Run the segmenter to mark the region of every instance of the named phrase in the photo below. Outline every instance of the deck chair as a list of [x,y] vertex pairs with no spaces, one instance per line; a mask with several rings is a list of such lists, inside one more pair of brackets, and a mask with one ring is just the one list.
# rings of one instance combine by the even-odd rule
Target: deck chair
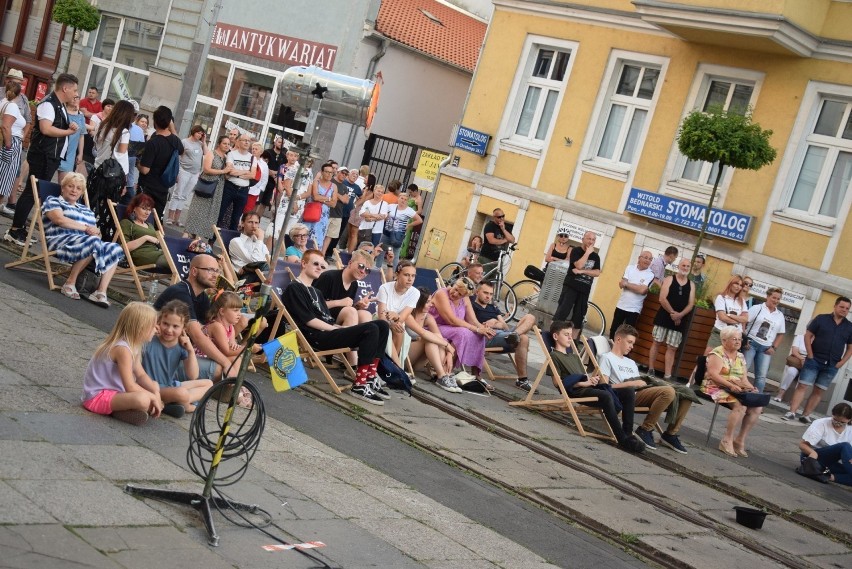
[[[596,336],[589,339],[581,335],[580,338],[584,346],[584,357],[588,358],[589,365],[593,368],[595,373],[601,376],[600,368],[597,361],[597,356],[607,353],[611,350],[611,344],[609,338],[605,336]],[[635,406],[634,413],[646,414],[650,411],[650,407]],[[665,432],[657,422],[654,427],[661,435]]]
[[[509,405],[540,411],[552,411],[568,413],[581,436],[589,436],[607,440],[616,441],[615,436],[605,419],[601,409],[582,404],[598,402],[598,397],[571,398],[568,394],[563,385],[557,369],[550,356],[550,345],[546,343],[538,327],[534,326],[532,330],[535,339],[539,344],[546,361],[534,379],[531,389],[523,400],[509,402]],[[608,434],[600,434],[586,431],[580,419],[580,415],[597,415],[602,419]],[[536,393],[542,379],[549,370],[553,378],[554,385],[559,392],[556,396],[536,399]],[[576,346],[572,346],[574,353],[577,353]]]
[[164,235],[164,252],[167,253],[166,258],[172,273],[172,279],[170,284],[175,284],[181,280],[185,279],[189,273],[191,260],[196,256],[196,253],[189,252],[187,249],[194,239],[189,238],[175,237]]
[[444,286],[439,274],[437,270],[433,269],[429,269],[421,267],[417,267],[413,287],[418,288],[423,287],[431,293],[435,292],[440,288]]
[[[118,266],[115,273],[116,278],[129,277],[133,281],[138,295],[143,302],[147,299],[141,283],[160,279],[167,274],[151,270],[156,268],[156,264],[138,266],[134,263],[126,240],[120,228],[120,221],[124,216],[127,207],[107,200],[108,209],[116,228],[113,242],[118,242],[124,251],[127,267]],[[158,237],[160,241],[160,246],[165,253],[166,249],[163,232],[158,230]],[[157,213],[152,211],[153,215]]]
[[489,354],[499,354],[506,355],[511,362],[513,369],[515,364],[514,359],[513,352],[507,352],[502,348],[498,347],[486,348],[485,351],[485,356],[483,359],[483,370],[490,381],[499,380],[516,380],[518,376],[516,374],[504,375],[499,375],[495,374],[488,362],[487,358]]
[[[383,284],[382,279],[381,270],[373,268],[366,276],[364,280],[358,280],[358,298],[361,299],[368,296],[374,296],[378,295],[379,287]],[[371,314],[375,315],[377,308],[377,303],[373,302],[368,306],[368,310]]]
[[[38,180],[34,175],[29,178],[34,199],[33,211],[27,232],[23,249],[19,259],[5,264],[6,269],[16,269],[47,275],[49,290],[59,289],[61,285],[55,283],[55,278],[68,273],[70,266],[53,259],[55,252],[49,251],[46,240],[43,217],[41,213],[42,204],[47,198],[60,195],[60,185],[48,181]],[[41,250],[35,254],[31,251],[33,247],[30,243],[31,238],[36,238]],[[83,192],[82,198],[85,205],[89,206],[87,193]],[[43,270],[38,265],[43,265]],[[33,267],[32,263],[38,266]]]
[[229,252],[229,246],[231,241],[240,235],[239,231],[218,228],[214,223],[212,226],[216,245],[221,249],[221,253],[225,270],[229,273],[227,276],[233,282],[238,282],[238,278],[236,269],[233,264]]
[[331,252],[338,269],[342,269],[349,264],[352,256],[350,252],[346,251],[342,251],[336,248]]
[[[273,291],[272,298],[273,305],[279,310],[279,316],[276,320],[276,327],[272,330],[277,330],[282,318],[286,320],[290,329],[296,332],[302,358],[309,367],[318,369],[336,394],[340,394],[345,390],[351,388],[351,385],[342,387],[337,385],[324,364],[322,358],[329,356],[344,355],[351,352],[350,348],[340,348],[329,350],[315,351],[308,342],[282,302],[279,291],[283,292],[296,276],[286,267],[281,270],[273,271],[271,283]],[[341,360],[344,366],[344,373],[354,381],[355,371],[344,356]]]

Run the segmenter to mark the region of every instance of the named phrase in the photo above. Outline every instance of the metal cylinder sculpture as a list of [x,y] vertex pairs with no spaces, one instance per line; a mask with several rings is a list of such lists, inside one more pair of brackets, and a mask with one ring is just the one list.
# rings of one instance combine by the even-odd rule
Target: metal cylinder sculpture
[[310,111],[315,96],[312,92],[319,86],[326,88],[319,114],[325,117],[369,128],[376,110],[381,86],[372,80],[356,78],[331,72],[315,66],[294,66],[286,70],[278,88],[279,103],[290,107],[295,111],[306,113]]

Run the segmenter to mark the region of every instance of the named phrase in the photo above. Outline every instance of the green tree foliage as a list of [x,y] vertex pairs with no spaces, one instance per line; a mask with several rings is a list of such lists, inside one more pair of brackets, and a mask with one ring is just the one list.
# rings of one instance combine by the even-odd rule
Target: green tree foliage
[[76,31],[79,29],[89,32],[98,28],[100,21],[100,11],[87,0],[56,0],[52,14],[52,19],[57,22],[73,28],[68,52],[63,70],[67,72],[69,64],[71,51],[76,40]]
[[708,225],[709,215],[714,203],[724,167],[732,167],[738,169],[757,170],[774,161],[777,155],[776,149],[771,146],[769,140],[774,131],[764,129],[752,121],[752,112],[741,113],[733,110],[729,112],[718,106],[714,106],[705,111],[695,110],[684,119],[679,130],[677,141],[680,152],[691,160],[719,163],[710,199],[706,207],[704,219],[692,257],[692,263],[700,249]]

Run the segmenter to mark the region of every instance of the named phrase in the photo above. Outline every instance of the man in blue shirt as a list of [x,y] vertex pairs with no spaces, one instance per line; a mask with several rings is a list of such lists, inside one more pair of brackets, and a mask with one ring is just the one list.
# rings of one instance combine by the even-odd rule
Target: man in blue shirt
[[821,400],[823,394],[831,384],[839,368],[843,367],[852,355],[852,323],[847,318],[852,302],[849,298],[841,296],[835,301],[833,313],[818,315],[808,324],[804,339],[807,353],[807,357],[800,373],[796,390],[791,399],[790,410],[782,419],[789,420],[795,419],[797,411],[808,388],[814,386],[804,408],[800,421],[807,424],[812,423],[811,414]]

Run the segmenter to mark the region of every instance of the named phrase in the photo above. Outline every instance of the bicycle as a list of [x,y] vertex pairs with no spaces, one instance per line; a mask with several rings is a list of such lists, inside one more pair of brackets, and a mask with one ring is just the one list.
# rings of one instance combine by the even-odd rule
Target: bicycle
[[[512,319],[519,320],[527,314],[537,316],[539,295],[542,282],[532,278],[528,278],[511,285],[516,299],[516,306]],[[606,330],[606,319],[600,307],[590,300],[582,328],[584,336],[590,337],[604,334]]]
[[[516,296],[512,286],[505,282],[505,277],[511,265],[511,256],[517,245],[512,242],[505,251],[501,249],[497,260],[483,264],[484,273],[482,281],[491,282],[494,287],[494,298],[507,321],[512,319],[517,306]],[[467,275],[467,268],[457,262],[451,262],[440,268],[439,274],[446,285],[450,287],[461,277]]]

